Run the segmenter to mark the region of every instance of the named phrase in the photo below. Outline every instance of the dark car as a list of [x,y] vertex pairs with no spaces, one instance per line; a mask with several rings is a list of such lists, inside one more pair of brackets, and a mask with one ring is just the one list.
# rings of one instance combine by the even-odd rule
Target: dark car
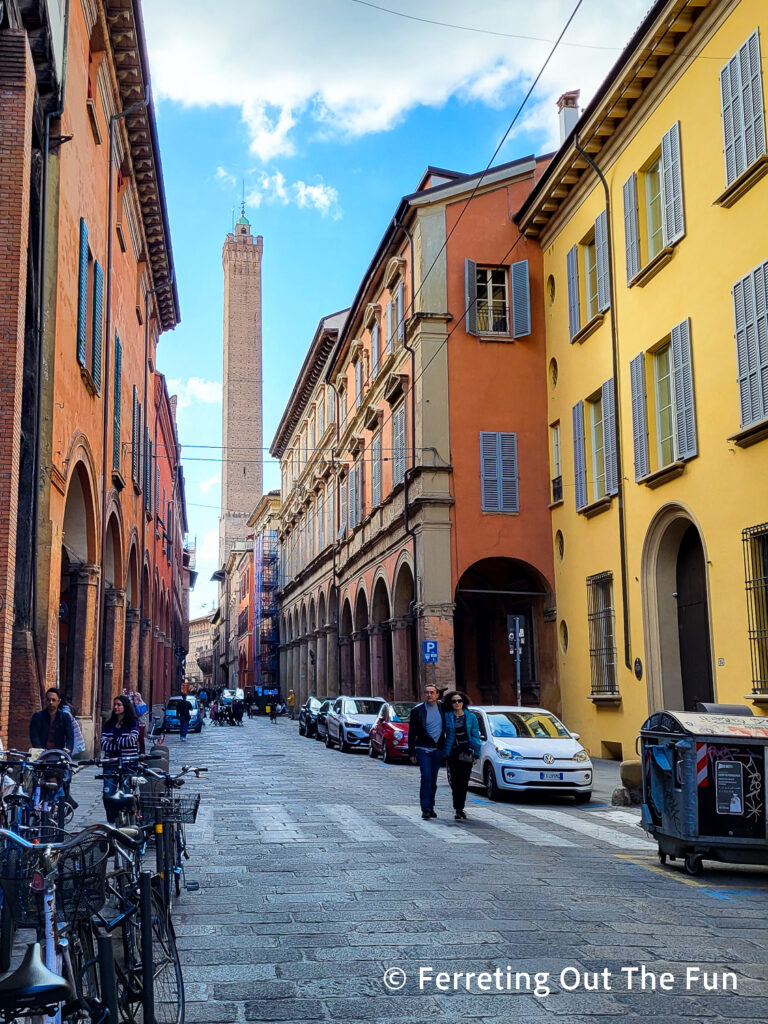
[[385,763],[398,758],[408,758],[408,734],[410,713],[416,702],[408,701],[397,701],[383,705],[376,721],[371,729],[369,753],[372,758],[381,756]]
[[327,715],[333,705],[334,698],[330,698],[323,701],[317,712],[315,722],[315,731],[314,735],[316,740],[324,742],[327,734]]
[[312,737],[316,731],[316,720],[319,709],[325,698],[321,697],[309,696],[305,702],[301,707],[299,713],[299,734],[303,736]]

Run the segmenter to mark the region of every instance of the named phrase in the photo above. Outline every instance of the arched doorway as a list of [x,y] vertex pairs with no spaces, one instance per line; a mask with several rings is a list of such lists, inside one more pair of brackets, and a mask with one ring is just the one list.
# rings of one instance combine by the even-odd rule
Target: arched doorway
[[414,580],[412,569],[408,561],[402,560],[396,572],[393,591],[393,617],[391,621],[392,633],[393,675],[394,695],[396,700],[419,700],[419,665],[416,648],[415,625],[413,620]]
[[130,690],[139,690],[139,677],[138,673],[140,617],[139,604],[140,598],[138,560],[137,551],[135,543],[131,543],[128,560],[128,566],[125,581],[125,596],[126,606],[125,619],[124,664],[123,683],[124,687]]
[[355,606],[355,611],[353,641],[353,649],[355,684],[355,695],[370,696],[371,692],[370,661],[368,628],[369,624],[368,603],[364,587],[360,586],[358,590]]
[[[558,704],[557,693],[551,686],[542,693],[542,680],[554,680],[554,647],[553,624],[545,620],[544,612],[549,603],[550,588],[544,577],[532,565],[516,559],[500,557],[480,560],[468,568],[460,577],[455,596],[454,630],[457,686],[467,692],[471,698],[483,703],[518,704],[518,692],[521,704],[534,707],[544,702],[555,710]],[[512,651],[509,635],[515,624],[524,632],[518,655]]]
[[340,694],[354,695],[355,691],[354,663],[353,654],[353,619],[350,601],[345,599],[342,606],[339,628],[339,654]]
[[371,691],[373,695],[394,700],[392,641],[390,602],[385,579],[380,576],[375,583],[371,604],[370,649],[371,679]]
[[123,688],[123,667],[126,593],[122,585],[123,581],[122,546],[118,513],[116,509],[110,515],[107,527],[104,557],[104,620],[102,634],[102,675],[101,710],[104,715],[111,709],[113,699]]
[[673,505],[660,510],[649,528],[644,547],[642,565],[643,603],[645,624],[649,711],[662,709],[693,711],[699,701],[714,701],[714,681],[709,613],[707,564],[702,535],[690,512],[682,506]]

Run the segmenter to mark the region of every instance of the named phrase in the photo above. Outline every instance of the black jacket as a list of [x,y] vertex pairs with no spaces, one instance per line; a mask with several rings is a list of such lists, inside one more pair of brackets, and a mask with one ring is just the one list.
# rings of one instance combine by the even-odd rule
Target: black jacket
[[452,723],[448,721],[443,705],[438,702],[437,707],[441,715],[443,725],[441,735],[436,744],[426,727],[426,704],[423,702],[418,704],[412,709],[409,721],[408,746],[409,756],[414,757],[416,747],[441,749],[447,752],[452,744],[453,740],[453,734]]
[[[54,717],[54,740],[56,749],[65,749],[72,751],[74,744],[74,730],[73,721],[69,713],[59,708]],[[42,710],[37,712],[32,716],[29,729],[31,747],[45,749],[47,744],[50,730],[50,717],[47,710]]]

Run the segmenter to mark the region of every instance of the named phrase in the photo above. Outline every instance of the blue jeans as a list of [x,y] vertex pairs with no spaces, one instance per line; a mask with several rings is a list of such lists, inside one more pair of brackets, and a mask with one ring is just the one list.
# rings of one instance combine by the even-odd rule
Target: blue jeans
[[189,718],[180,718],[179,721],[180,737],[183,741],[186,737],[188,732],[190,720]]
[[422,812],[434,810],[438,773],[443,761],[444,753],[441,749],[428,750],[416,749],[416,756],[421,775],[420,796],[420,803]]

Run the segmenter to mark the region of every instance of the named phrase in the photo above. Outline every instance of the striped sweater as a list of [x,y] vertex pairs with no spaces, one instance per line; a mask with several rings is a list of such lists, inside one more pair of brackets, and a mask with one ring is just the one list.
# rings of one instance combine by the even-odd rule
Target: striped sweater
[[109,757],[121,756],[125,758],[138,757],[139,749],[139,726],[136,722],[131,728],[124,728],[117,724],[112,726],[106,725],[103,730],[101,740],[101,747],[102,753]]

